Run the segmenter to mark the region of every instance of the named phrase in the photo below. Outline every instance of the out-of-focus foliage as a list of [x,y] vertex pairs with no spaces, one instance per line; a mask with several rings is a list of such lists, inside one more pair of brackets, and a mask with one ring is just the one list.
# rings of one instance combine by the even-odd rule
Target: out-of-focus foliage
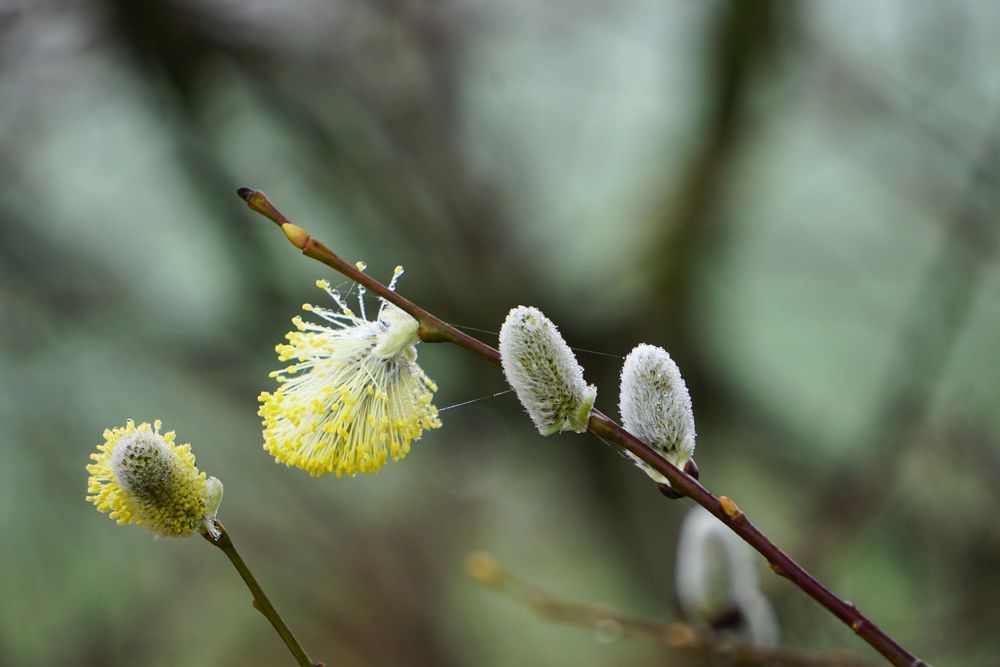
[[[512,305],[538,305],[579,351],[601,410],[615,414],[620,356],[642,340],[669,349],[691,389],[698,429],[698,462],[707,487],[733,497],[776,541],[923,658],[939,664],[991,665],[997,653],[1000,532],[994,508],[1000,465],[1000,374],[997,370],[1000,280],[996,258],[1000,181],[1000,9],[985,0],[958,2],[518,2],[8,0],[0,4],[0,549],[0,665],[290,665],[225,558],[201,540],[155,541],[143,530],[117,527],[84,501],[87,457],[108,425],[160,417],[195,447],[199,467],[226,483],[221,519],[311,655],[332,665],[659,665],[673,659],[661,648],[636,642],[601,643],[586,631],[549,624],[466,580],[462,556],[478,548],[551,591],[665,619],[672,615],[673,550],[685,503],[665,501],[639,469],[589,435],[539,438],[511,394],[442,412],[443,429],[426,433],[406,460],[368,477],[318,480],[276,464],[262,450],[255,400],[275,362],[273,349],[319,276],[340,280],[298,253],[232,194],[236,185],[259,186],[292,217],[348,259],[366,259],[374,276],[407,266],[402,293],[456,324],[495,332]],[[789,645],[872,654],[850,631],[785,582],[762,574]],[[420,356],[444,407],[504,390],[500,371],[452,347],[422,345]]]

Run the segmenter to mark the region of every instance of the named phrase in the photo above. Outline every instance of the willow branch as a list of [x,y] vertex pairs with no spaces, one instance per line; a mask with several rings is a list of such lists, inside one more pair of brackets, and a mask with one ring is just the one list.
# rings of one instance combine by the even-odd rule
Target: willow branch
[[324,667],[322,663],[313,663],[272,604],[239,554],[221,522],[215,521],[216,535],[212,535],[206,532],[201,535],[209,542],[220,549],[226,555],[240,575],[253,595],[253,606],[263,614],[274,628],[297,662],[302,667]]
[[[849,627],[891,663],[898,667],[929,667],[927,663],[913,655],[861,612],[853,603],[840,598],[780,549],[756,527],[732,499],[725,496],[716,497],[693,477],[674,466],[611,419],[595,409],[590,416],[588,431],[630,452],[668,479],[674,491],[693,500],[708,511],[767,559],[773,572],[788,579]],[[307,256],[323,263],[389,301],[414,317],[419,323],[419,336],[423,342],[451,342],[499,366],[500,356],[498,350],[460,331],[359,270],[352,264],[345,261],[303,229],[292,223],[274,206],[262,191],[241,186],[236,193],[246,201],[249,208],[269,219],[279,226],[289,241]]]
[[779,646],[757,646],[745,641],[734,641],[717,633],[699,629],[685,623],[673,622],[665,623],[654,620],[626,615],[610,609],[557,598],[540,588],[517,577],[494,560],[488,553],[476,552],[466,557],[465,566],[467,574],[477,583],[502,593],[533,610],[540,617],[557,622],[664,645],[671,649],[710,658],[724,658],[737,664],[751,664],[781,667],[873,667],[870,661],[839,653],[825,655]]

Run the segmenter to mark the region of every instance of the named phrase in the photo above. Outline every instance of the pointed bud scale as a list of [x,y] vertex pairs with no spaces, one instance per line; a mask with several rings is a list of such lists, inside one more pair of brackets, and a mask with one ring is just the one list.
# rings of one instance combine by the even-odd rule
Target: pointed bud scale
[[[672,464],[682,470],[693,453],[695,446],[695,429],[690,396],[677,366],[664,349],[641,343],[626,357],[621,374],[620,408],[623,426],[641,441],[657,451]],[[667,479],[634,456],[628,454],[650,477],[660,484],[670,484]]]
[[88,483],[88,500],[119,523],[134,523],[145,526],[158,535],[170,537],[184,537],[204,529],[211,533],[214,529],[214,519],[222,498],[222,484],[215,477],[209,478],[197,469],[189,445],[174,444],[174,433],[159,434],[159,420],[151,427],[147,422],[137,426],[130,419],[125,426],[105,431],[105,441],[91,457],[93,463],[86,468],[91,476]]
[[536,308],[519,306],[510,311],[502,326],[499,337],[499,347],[502,367],[507,380],[540,433],[545,436],[562,431],[585,432],[597,391],[593,385],[587,385],[583,377],[583,369],[553,323]]

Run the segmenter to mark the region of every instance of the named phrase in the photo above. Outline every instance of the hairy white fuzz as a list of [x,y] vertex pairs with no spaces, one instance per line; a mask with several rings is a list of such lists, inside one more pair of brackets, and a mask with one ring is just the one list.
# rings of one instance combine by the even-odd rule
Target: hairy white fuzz
[[499,347],[504,374],[539,432],[544,436],[562,431],[585,432],[596,396],[596,387],[585,382],[582,369],[569,346],[563,339],[554,323],[536,308],[519,306],[510,311],[500,330]]
[[779,625],[770,602],[760,589],[753,552],[743,541],[703,508],[695,507],[685,518],[678,541],[675,590],[684,618],[696,624],[711,625],[720,618],[736,614],[736,623],[730,630],[759,646],[773,645],[779,640]]
[[[656,346],[640,344],[626,357],[621,374],[620,411],[624,427],[637,438],[660,453],[669,462],[682,470],[693,453],[695,446],[695,427],[690,396],[677,366],[666,351]],[[655,482],[670,485],[666,478],[633,455],[628,454]]]

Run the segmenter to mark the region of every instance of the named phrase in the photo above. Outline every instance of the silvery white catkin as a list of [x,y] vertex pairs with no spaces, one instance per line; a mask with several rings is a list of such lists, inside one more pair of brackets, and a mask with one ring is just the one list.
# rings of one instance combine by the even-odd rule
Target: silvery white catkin
[[694,507],[684,519],[678,540],[675,583],[675,590],[684,618],[691,622],[709,624],[734,611],[739,611],[739,626],[734,629],[755,645],[764,646],[776,644],[779,638],[779,625],[772,606],[760,588],[752,550],[734,533],[729,530],[704,508]]
[[110,463],[119,484],[124,490],[147,502],[154,502],[156,496],[167,495],[166,489],[175,484],[174,477],[182,477],[183,471],[176,461],[176,455],[165,440],[156,433],[136,431],[121,438],[110,455]]
[[[656,346],[640,344],[626,357],[621,374],[620,410],[624,427],[637,438],[660,453],[669,462],[682,470],[693,453],[695,446],[695,427],[690,396],[677,366],[666,351]],[[630,453],[626,452],[652,479],[661,484],[670,484],[666,478]]]
[[[215,534],[214,521],[223,493],[222,483],[215,477],[206,478],[193,464],[193,456],[188,462],[180,456],[174,446],[157,432],[135,430],[124,435],[118,440],[110,454],[109,463],[117,484],[128,499],[128,508],[137,521],[159,535],[168,536],[182,536],[203,529]],[[181,449],[189,455],[189,449]]]
[[585,432],[596,395],[596,387],[585,382],[582,368],[552,321],[536,308],[519,306],[510,311],[501,328],[499,340],[502,367],[507,380],[540,433],[545,436],[562,431]]

